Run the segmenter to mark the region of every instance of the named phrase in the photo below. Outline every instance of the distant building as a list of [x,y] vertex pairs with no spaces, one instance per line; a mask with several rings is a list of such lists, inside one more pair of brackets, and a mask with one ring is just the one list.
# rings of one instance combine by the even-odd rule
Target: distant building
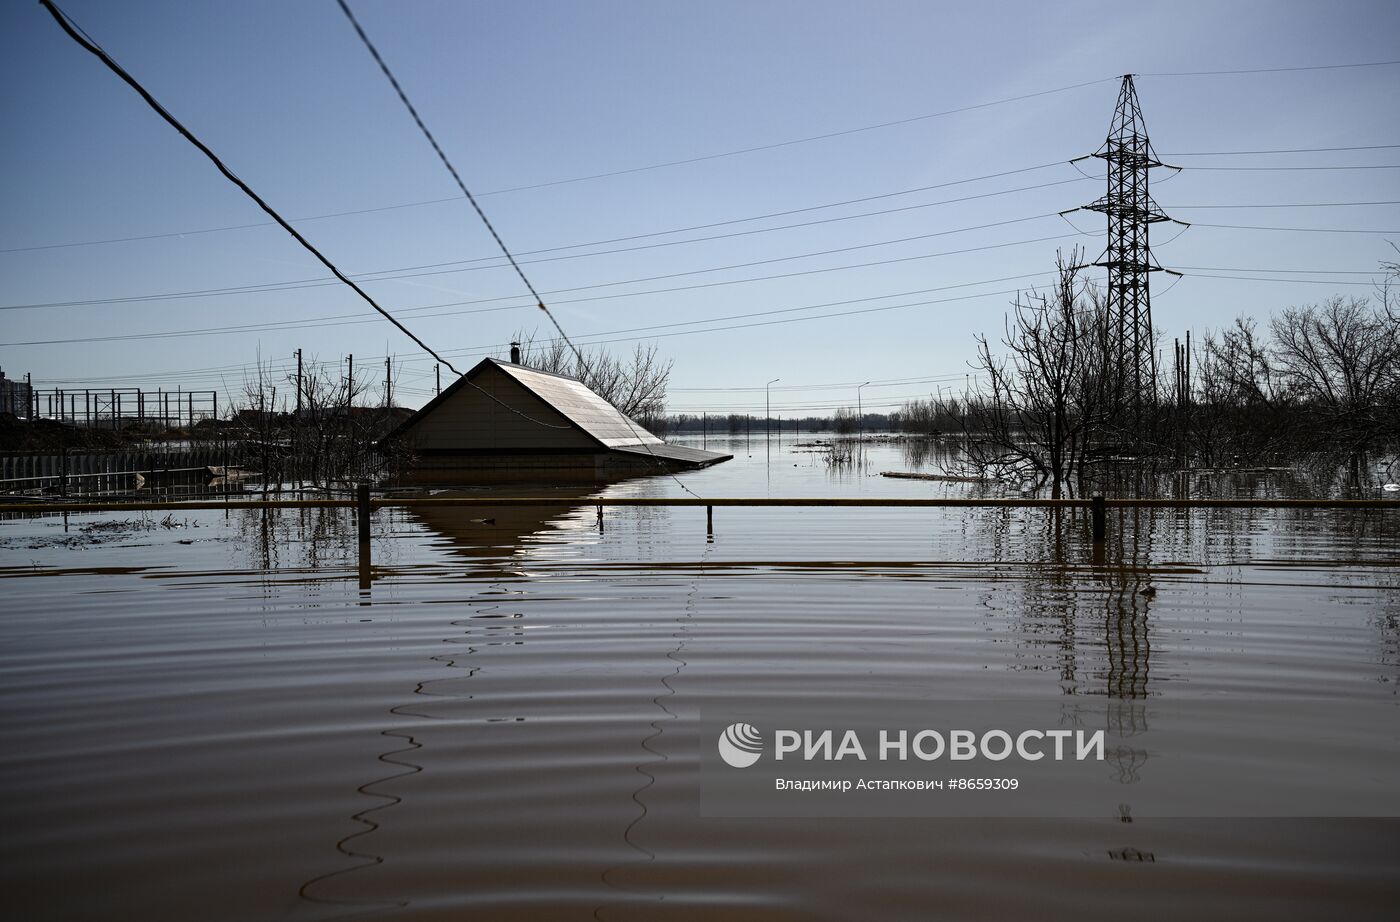
[[21,418],[30,418],[33,414],[32,396],[33,390],[29,383],[6,377],[0,372],[0,413],[9,413]]
[[727,454],[666,444],[576,379],[488,358],[478,364],[383,439],[381,445],[405,448],[415,459],[406,479],[419,483],[590,482],[707,466],[733,458]]

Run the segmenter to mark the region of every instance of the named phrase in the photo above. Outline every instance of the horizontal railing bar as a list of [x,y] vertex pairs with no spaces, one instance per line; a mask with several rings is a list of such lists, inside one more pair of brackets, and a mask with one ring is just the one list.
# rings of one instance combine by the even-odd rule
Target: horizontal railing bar
[[164,474],[207,472],[209,466],[179,467],[151,467],[129,470],[94,472],[96,473],[59,473],[0,479],[0,484],[52,480],[56,481],[63,480],[96,479],[106,477],[128,476],[138,474],[145,475],[153,473]]
[[[734,497],[712,498],[679,497],[663,498],[631,497],[447,497],[391,498],[372,498],[371,508],[423,508],[505,506],[655,507],[780,507],[931,508],[1091,508],[1091,498],[1056,499],[1014,498],[816,498]],[[276,500],[232,500],[112,502],[33,502],[0,504],[0,513],[87,513],[123,511],[175,511],[190,510],[300,508],[355,508],[355,499],[302,499]],[[1217,509],[1222,508],[1302,509],[1400,509],[1400,501],[1355,499],[1185,499],[1105,498],[1106,507],[1117,508]]]

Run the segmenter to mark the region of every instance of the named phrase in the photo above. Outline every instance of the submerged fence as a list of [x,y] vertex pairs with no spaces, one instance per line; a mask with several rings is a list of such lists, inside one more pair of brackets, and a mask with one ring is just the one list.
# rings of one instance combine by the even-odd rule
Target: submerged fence
[[0,491],[15,491],[36,494],[91,494],[131,492],[142,480],[168,485],[173,482],[191,482],[220,473],[230,465],[240,463],[247,452],[240,443],[203,442],[179,447],[162,446],[109,449],[89,449],[13,452],[0,455]]
[[1101,496],[1061,499],[1017,498],[842,498],[820,497],[580,497],[438,496],[422,497],[372,496],[368,485],[361,484],[354,498],[316,498],[233,500],[227,496],[220,500],[178,501],[0,503],[0,514],[98,513],[112,511],[155,511],[176,512],[184,510],[354,508],[363,530],[368,524],[369,514],[373,509],[394,508],[575,505],[581,507],[596,506],[600,520],[606,507],[705,507],[710,525],[716,507],[953,508],[1044,508],[1089,510],[1095,540],[1105,539],[1107,509],[1163,508],[1168,509],[1295,509],[1400,510],[1400,500],[1332,499],[1234,499],[1112,498]]
[[555,506],[596,507],[599,530],[603,528],[605,507],[705,507],[707,535],[713,536],[715,508],[812,507],[835,508],[1035,508],[1088,510],[1096,562],[1102,558],[1106,541],[1109,509],[1253,509],[1388,510],[1400,513],[1400,501],[1344,499],[1173,499],[1093,497],[1064,499],[1009,498],[942,498],[604,497],[512,497],[490,496],[372,497],[368,484],[360,484],[354,498],[232,500],[226,493],[222,500],[106,502],[33,502],[0,504],[0,517],[119,511],[160,511],[258,509],[303,509],[354,508],[356,513],[360,589],[367,589],[372,581],[371,512],[380,508],[452,508]]

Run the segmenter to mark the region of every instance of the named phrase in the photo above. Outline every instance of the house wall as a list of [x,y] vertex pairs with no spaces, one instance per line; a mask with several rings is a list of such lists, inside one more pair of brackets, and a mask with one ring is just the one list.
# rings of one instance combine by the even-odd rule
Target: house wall
[[417,456],[414,465],[400,477],[399,482],[408,485],[471,485],[513,483],[598,483],[636,476],[656,474],[658,469],[673,470],[672,466],[640,457],[602,451],[598,452],[565,452],[514,454],[435,453]]

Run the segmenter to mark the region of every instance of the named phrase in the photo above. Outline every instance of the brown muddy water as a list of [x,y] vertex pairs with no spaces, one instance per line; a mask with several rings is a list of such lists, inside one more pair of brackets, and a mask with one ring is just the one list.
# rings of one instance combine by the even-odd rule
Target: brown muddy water
[[[894,699],[1129,698],[1395,703],[1400,664],[1400,514],[1240,510],[1112,515],[1106,554],[1096,563],[1081,519],[1040,510],[718,508],[711,536],[700,508],[609,508],[600,534],[594,509],[561,495],[558,507],[376,513],[373,584],[358,584],[352,524],[341,510],[51,517],[0,522],[0,680],[5,833],[0,853],[7,916],[19,919],[1085,919],[1392,918],[1400,890],[1400,819],[1324,819],[820,819],[715,818],[698,810],[698,713],[764,696],[870,704]],[[897,447],[870,448],[865,465],[831,472],[818,455],[738,440],[735,462],[680,477],[699,495],[963,496],[969,485],[881,479],[877,472],[906,466]],[[607,488],[616,495],[683,495],[673,479],[652,477]],[[1281,488],[1264,477],[1232,487],[1261,496]]]

